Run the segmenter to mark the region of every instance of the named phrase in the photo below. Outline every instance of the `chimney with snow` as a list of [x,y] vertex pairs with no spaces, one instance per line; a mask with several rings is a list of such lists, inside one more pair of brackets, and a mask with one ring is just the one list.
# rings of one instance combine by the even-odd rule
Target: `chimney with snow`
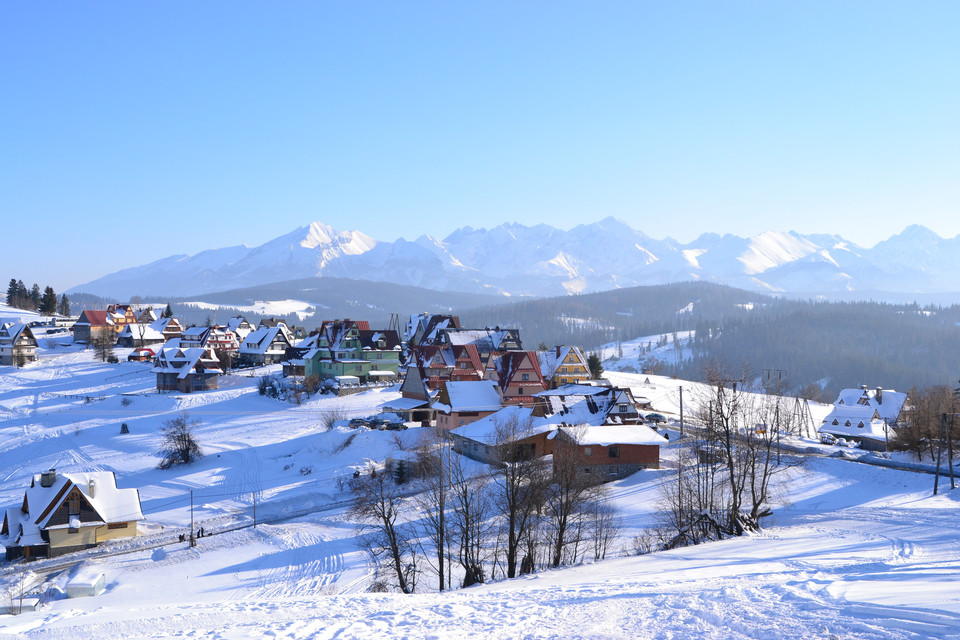
[[42,473],[41,476],[40,483],[41,487],[48,488],[54,485],[56,481],[56,471],[53,467],[47,471]]
[[96,488],[95,481],[92,477],[88,481],[88,491],[90,498],[95,498],[95,494]]
[[876,400],[878,405],[882,404],[882,399],[883,391],[882,387],[877,387],[876,390],[875,394]]

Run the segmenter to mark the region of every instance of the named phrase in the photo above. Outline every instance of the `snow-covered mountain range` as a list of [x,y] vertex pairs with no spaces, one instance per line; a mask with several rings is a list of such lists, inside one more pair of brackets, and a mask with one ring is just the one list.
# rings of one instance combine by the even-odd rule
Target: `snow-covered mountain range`
[[186,296],[309,277],[328,276],[405,284],[439,290],[545,296],[695,280],[707,281],[770,293],[825,295],[856,291],[929,294],[960,291],[960,237],[946,240],[923,226],[913,225],[868,250],[836,235],[804,235],[794,232],[768,232],[746,238],[730,235],[704,234],[686,245],[669,238],[657,241],[617,219],[609,218],[565,231],[546,225],[505,224],[489,229],[460,228],[442,240],[425,234],[413,241],[380,242],[358,231],[338,231],[318,221],[256,247],[237,246],[205,251],[192,256],[177,255],[108,275],[70,290],[123,299],[133,295]]

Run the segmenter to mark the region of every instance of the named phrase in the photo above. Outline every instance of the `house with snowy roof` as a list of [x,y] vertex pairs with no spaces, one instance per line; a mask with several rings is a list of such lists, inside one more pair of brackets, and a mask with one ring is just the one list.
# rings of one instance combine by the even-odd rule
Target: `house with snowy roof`
[[20,505],[5,510],[0,528],[0,540],[5,547],[7,560],[55,556],[96,546],[108,540],[137,536],[137,522],[143,520],[138,489],[118,489],[114,472],[104,471],[61,473],[51,470],[34,475]]
[[31,329],[28,325],[20,323],[2,323],[0,327],[0,365],[22,366],[26,363],[36,361],[37,341]]
[[313,348],[303,355],[305,376],[316,375],[321,379],[334,379],[344,376],[354,376],[364,383],[371,381],[395,381],[399,374],[401,347],[399,335],[395,330],[372,330],[368,321],[338,320],[323,322],[317,333],[298,344],[298,348],[315,344]]
[[494,463],[502,457],[501,447],[508,442],[514,455],[520,450],[526,456],[549,455],[553,450],[554,432],[561,427],[574,427],[616,425],[648,426],[641,425],[629,389],[575,385],[537,393],[532,402],[517,406],[511,405],[471,423],[456,427],[450,433],[457,452],[482,462]]
[[132,305],[126,304],[117,304],[107,306],[107,313],[112,319],[115,331],[119,334],[126,325],[133,324],[138,322],[137,314]]
[[496,352],[518,351],[523,349],[518,329],[502,329],[498,327],[491,329],[475,329],[449,328],[438,329],[436,344],[443,346],[474,345],[484,361],[491,353]]
[[533,396],[549,388],[542,375],[538,358],[534,351],[511,351],[491,357],[485,370],[485,378],[495,381],[499,386],[503,399],[504,404],[533,404]]
[[441,331],[452,328],[460,328],[459,316],[423,313],[410,318],[405,335],[409,347],[439,344]]
[[551,389],[570,384],[579,384],[591,378],[587,360],[580,348],[575,346],[556,346],[552,349],[537,353],[542,375]]
[[242,316],[237,316],[229,319],[226,324],[226,328],[230,330],[236,335],[238,342],[242,343],[245,338],[249,333],[253,332],[256,328]]
[[545,417],[555,415],[564,417],[564,421],[570,424],[601,424],[606,425],[643,424],[643,418],[638,409],[638,404],[629,388],[609,387],[571,384],[542,392],[537,394],[534,403],[534,415]]
[[161,320],[156,320],[150,324],[136,323],[130,323],[125,325],[119,333],[117,344],[122,347],[135,348],[145,347],[164,344],[168,339],[163,332],[163,328],[168,324]]
[[503,408],[503,403],[499,388],[494,381],[486,380],[451,381],[443,383],[432,406],[435,411],[436,426],[447,431],[479,420]]
[[397,413],[403,416],[406,421],[428,423],[436,419],[436,412],[431,406],[444,384],[450,381],[479,381],[483,379],[483,365],[476,347],[472,345],[446,346],[427,345],[413,347],[410,351],[405,373],[400,389],[402,397],[381,406],[382,410]]
[[886,451],[889,442],[896,438],[896,427],[907,398],[906,393],[878,388],[872,390],[863,385],[858,389],[848,388],[841,391],[830,413],[826,416],[817,432],[858,442],[863,449],[869,450]]
[[560,426],[555,434],[553,448],[553,462],[556,473],[562,465],[573,465],[578,476],[600,483],[623,478],[643,469],[657,469],[660,465],[660,447],[669,441],[651,428],[642,424],[618,425],[605,425]]
[[292,346],[293,339],[286,326],[282,322],[273,327],[261,327],[247,335],[243,340],[237,352],[239,358],[243,363],[255,366],[279,363],[287,358],[287,349]]
[[223,373],[218,358],[212,349],[204,347],[195,348],[165,347],[158,350],[151,372],[157,375],[157,391],[178,391],[184,393],[189,393],[194,391],[213,390],[218,388],[218,376]]
[[91,344],[101,336],[110,333],[115,333],[113,321],[105,310],[83,310],[76,321],[71,328],[74,338],[74,342],[81,343]]

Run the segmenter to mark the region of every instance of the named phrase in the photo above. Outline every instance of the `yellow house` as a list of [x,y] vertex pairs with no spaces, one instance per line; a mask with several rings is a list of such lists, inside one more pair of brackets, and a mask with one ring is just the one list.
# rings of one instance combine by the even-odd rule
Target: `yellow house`
[[54,556],[95,546],[107,540],[137,536],[137,521],[143,520],[138,489],[117,489],[115,473],[106,471],[59,474],[53,468],[46,472],[34,475],[21,505],[6,510],[0,528],[0,539],[6,548],[6,558],[10,560],[20,557]]
[[541,371],[543,376],[549,383],[549,388],[554,389],[569,384],[580,384],[590,379],[590,374],[586,359],[581,349],[575,346],[557,346],[552,349],[538,353]]

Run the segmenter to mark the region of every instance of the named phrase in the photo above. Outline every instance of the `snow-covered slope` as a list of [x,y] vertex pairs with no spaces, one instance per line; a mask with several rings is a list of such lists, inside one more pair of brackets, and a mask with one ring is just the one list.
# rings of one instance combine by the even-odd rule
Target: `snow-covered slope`
[[[19,505],[32,473],[54,467],[63,472],[97,469],[116,472],[120,487],[138,487],[146,520],[137,539],[105,546],[124,555],[101,556],[95,549],[79,553],[86,569],[105,573],[107,591],[95,598],[63,599],[64,584],[76,570],[46,575],[47,560],[24,566],[0,563],[0,607],[14,602],[22,579],[29,597],[36,587],[46,595],[39,611],[0,617],[0,638],[170,638],[418,638],[495,640],[511,638],[704,638],[716,640],[830,638],[888,640],[956,637],[960,632],[960,545],[955,526],[960,504],[944,479],[940,496],[931,496],[932,477],[817,456],[776,478],[774,514],[761,534],[637,557],[635,539],[658,525],[660,485],[676,477],[671,469],[642,471],[608,486],[624,528],[608,559],[443,593],[432,590],[426,570],[414,595],[366,592],[375,574],[356,524],[345,509],[349,495],[340,482],[369,459],[379,461],[398,446],[414,447],[422,429],[394,433],[321,427],[325,414],[365,415],[399,394],[395,387],[344,397],[312,397],[297,406],[258,395],[255,376],[224,377],[220,390],[187,395],[150,393],[149,363],[107,365],[94,361],[91,353],[65,346],[41,350],[40,362],[18,369],[0,366],[0,506]],[[200,421],[196,434],[207,455],[191,466],[156,469],[160,425],[185,411]],[[675,414],[680,385],[688,403],[696,399],[697,384],[655,376],[615,373],[614,383],[631,387],[665,414]],[[189,528],[192,492],[195,521],[207,533],[194,548],[176,539]],[[259,526],[232,529],[251,522],[256,500]],[[119,422],[127,422],[130,433],[121,436]],[[417,520],[413,504],[404,515]]]
[[126,299],[132,295],[184,296],[323,275],[412,285],[439,290],[542,296],[598,291],[624,287],[701,280],[766,292],[821,294],[850,291],[939,293],[960,290],[960,239],[945,240],[923,227],[913,226],[868,250],[832,234],[801,235],[795,232],[766,232],[750,238],[706,233],[688,244],[650,238],[620,220],[608,218],[565,231],[546,225],[503,224],[489,229],[460,228],[442,240],[426,234],[412,241],[379,242],[357,231],[338,231],[318,221],[254,248],[244,246],[211,250],[192,256],[175,256],[112,274],[70,290]]

